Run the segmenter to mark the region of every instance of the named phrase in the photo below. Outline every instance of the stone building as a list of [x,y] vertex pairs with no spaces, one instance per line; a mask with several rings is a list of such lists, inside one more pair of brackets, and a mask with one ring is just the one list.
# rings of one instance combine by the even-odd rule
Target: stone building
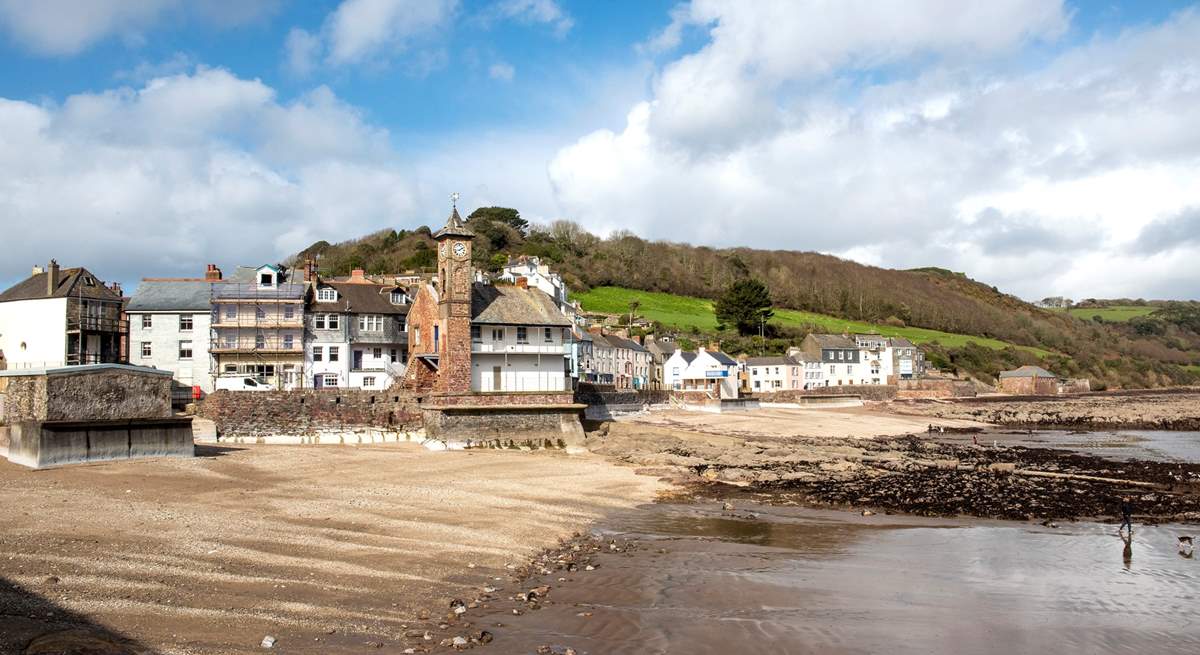
[[433,235],[438,247],[438,274],[436,284],[421,285],[411,308],[408,321],[409,379],[419,387],[430,388],[434,393],[567,392],[571,386],[567,383],[572,325],[548,294],[525,285],[520,277],[515,285],[492,285],[473,281],[475,276],[471,260],[473,233],[454,209],[445,227]]
[[185,401],[193,387],[198,387],[203,395],[215,390],[209,353],[210,346],[211,286],[214,281],[220,281],[220,270],[210,264],[204,278],[144,278],[125,309],[130,323],[131,363],[170,371],[178,387],[183,387]]
[[998,392],[1015,395],[1057,395],[1059,391],[1059,378],[1054,374],[1040,367],[1027,365],[1014,370],[1004,371],[999,374],[998,385]]
[[61,268],[53,259],[46,268],[35,266],[30,276],[0,294],[0,359],[4,360],[8,369],[47,368],[85,364],[122,363],[127,348],[128,324],[122,317],[123,300],[118,285],[107,286],[86,268]]

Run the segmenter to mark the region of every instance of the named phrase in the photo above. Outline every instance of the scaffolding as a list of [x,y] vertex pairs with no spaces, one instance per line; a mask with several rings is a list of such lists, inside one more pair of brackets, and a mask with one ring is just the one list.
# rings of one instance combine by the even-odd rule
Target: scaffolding
[[223,377],[250,377],[261,383],[281,389],[303,387],[305,283],[278,281],[284,275],[280,272],[272,283],[233,281],[219,281],[211,284],[210,369],[216,387],[217,379]]

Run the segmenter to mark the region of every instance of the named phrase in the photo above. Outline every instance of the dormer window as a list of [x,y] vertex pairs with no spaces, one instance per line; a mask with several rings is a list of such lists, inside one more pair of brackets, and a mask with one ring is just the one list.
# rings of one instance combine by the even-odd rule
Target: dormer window
[[406,304],[407,300],[406,294],[401,291],[392,291],[390,295],[390,300],[392,304],[397,305],[402,305]]
[[259,282],[261,286],[270,286],[273,281],[272,275],[268,273],[261,273],[260,276]]
[[337,291],[331,287],[324,287],[317,290],[317,298],[318,302],[335,302],[337,299]]

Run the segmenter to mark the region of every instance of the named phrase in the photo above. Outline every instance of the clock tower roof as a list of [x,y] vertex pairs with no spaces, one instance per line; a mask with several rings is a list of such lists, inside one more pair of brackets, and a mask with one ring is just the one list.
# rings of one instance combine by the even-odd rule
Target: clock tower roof
[[470,239],[474,237],[474,232],[467,227],[466,222],[460,215],[455,205],[444,227],[433,235],[434,240],[441,240],[448,237],[456,237]]

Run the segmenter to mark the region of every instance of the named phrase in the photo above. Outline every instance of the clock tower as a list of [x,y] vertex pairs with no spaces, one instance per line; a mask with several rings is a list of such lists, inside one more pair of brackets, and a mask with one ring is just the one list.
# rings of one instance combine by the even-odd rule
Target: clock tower
[[471,339],[472,293],[474,274],[471,258],[473,234],[457,211],[456,203],[458,195],[454,194],[451,214],[445,226],[433,235],[438,251],[438,317],[433,338],[437,340],[437,352],[439,356],[438,373],[434,391],[446,393],[469,393],[471,388]]

